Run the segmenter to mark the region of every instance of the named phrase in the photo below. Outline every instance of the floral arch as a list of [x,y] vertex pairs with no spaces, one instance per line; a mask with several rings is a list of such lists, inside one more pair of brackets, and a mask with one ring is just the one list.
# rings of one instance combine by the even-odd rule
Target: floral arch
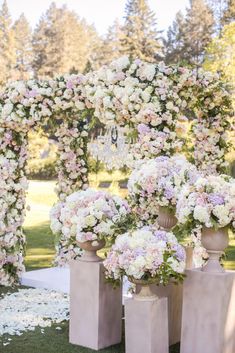
[[[57,193],[61,202],[74,190],[88,188],[87,145],[89,127],[86,119],[92,115],[107,126],[115,124],[128,127],[128,134],[134,141],[131,152],[135,159],[150,158],[161,154],[171,155],[180,150],[185,149],[189,159],[193,160],[197,167],[206,173],[224,172],[226,168],[225,155],[229,148],[226,131],[230,125],[229,118],[231,111],[231,104],[229,92],[218,76],[201,71],[197,72],[180,67],[170,67],[160,63],[155,65],[136,60],[131,63],[127,57],[123,57],[95,72],[91,72],[86,75],[70,75],[46,81],[29,80],[9,83],[0,95],[0,263],[0,284],[7,285],[16,282],[20,273],[24,270],[23,255],[25,240],[22,229],[25,213],[25,203],[27,184],[25,173],[27,162],[28,144],[27,135],[30,130],[51,122],[56,125],[59,144],[58,183]],[[57,247],[56,263],[64,265],[69,259],[78,257],[79,250],[76,244],[69,243],[61,238]],[[190,139],[183,141],[179,133],[182,122],[187,120],[186,116],[190,116]]]

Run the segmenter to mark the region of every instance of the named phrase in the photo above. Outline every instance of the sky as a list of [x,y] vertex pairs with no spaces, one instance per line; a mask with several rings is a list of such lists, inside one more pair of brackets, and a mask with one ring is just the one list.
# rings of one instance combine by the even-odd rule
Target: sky
[[[126,0],[54,0],[58,7],[66,4],[69,9],[75,10],[78,15],[86,19],[89,24],[94,24],[98,32],[102,35],[106,33],[107,29],[114,21],[117,17],[121,22],[123,19]],[[34,28],[40,17],[47,9],[52,1],[50,0],[7,0],[8,6],[13,19],[16,20],[23,11],[32,27]],[[167,30],[168,27],[174,19],[176,12],[180,10],[184,11],[190,0],[147,0],[151,8],[156,14],[157,21],[159,30]],[[0,0],[0,4],[2,5],[3,0]]]

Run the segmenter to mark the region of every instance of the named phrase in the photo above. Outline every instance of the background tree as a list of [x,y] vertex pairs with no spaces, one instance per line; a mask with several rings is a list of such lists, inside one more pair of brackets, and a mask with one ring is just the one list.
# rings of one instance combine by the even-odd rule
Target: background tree
[[99,38],[94,28],[88,25],[85,20],[80,20],[76,13],[67,9],[65,6],[61,8],[57,8],[54,2],[52,4],[44,16],[42,16],[37,27],[36,27],[33,39],[34,55],[34,60],[33,65],[36,75],[41,76],[52,77],[59,74],[63,74],[71,72],[83,72],[85,69],[88,61],[93,61],[96,53],[95,45],[99,46],[98,42]]
[[154,62],[159,54],[161,56],[162,50],[159,35],[160,32],[156,30],[156,21],[154,13],[150,9],[148,5],[147,0],[128,0],[125,11],[125,22],[123,28],[123,32],[121,41],[122,47],[122,53],[129,55],[133,58],[139,58],[146,61],[150,62]]
[[167,64],[180,63],[184,62],[183,61],[184,55],[184,47],[185,45],[184,41],[185,31],[185,19],[182,13],[182,12],[179,11],[176,15],[175,19],[172,24],[173,25],[169,27],[167,34],[167,39],[164,44],[166,49],[165,54],[165,60]]
[[102,50],[103,55],[103,59],[102,64],[107,64],[121,56],[122,48],[121,42],[122,34],[122,29],[120,24],[118,20],[116,19],[112,26],[109,27],[106,35],[103,41]]
[[16,62],[15,42],[14,33],[12,27],[12,23],[6,0],[4,0],[2,7],[0,11],[0,84],[4,84],[9,78],[14,78],[14,70]]
[[214,72],[220,72],[225,80],[235,87],[235,22],[225,25],[221,33],[221,35],[214,38],[208,47],[205,58],[204,67],[207,70]]
[[29,78],[32,73],[32,62],[33,58],[32,45],[32,34],[30,26],[24,14],[22,14],[19,19],[15,22],[14,27],[15,40],[16,58],[16,78],[25,80]]
[[213,12],[214,19],[215,23],[215,28],[214,26],[215,32],[216,34],[220,34],[222,30],[223,26],[223,18],[225,10],[227,6],[228,0],[207,0],[207,3]]
[[202,0],[190,0],[190,7],[187,9],[184,33],[183,59],[187,61],[190,65],[198,67],[202,64],[203,58],[207,44],[211,41],[213,32],[214,21],[212,12],[208,5]]
[[235,0],[228,0],[227,6],[223,15],[223,16],[222,20],[223,24],[227,24],[235,21]]

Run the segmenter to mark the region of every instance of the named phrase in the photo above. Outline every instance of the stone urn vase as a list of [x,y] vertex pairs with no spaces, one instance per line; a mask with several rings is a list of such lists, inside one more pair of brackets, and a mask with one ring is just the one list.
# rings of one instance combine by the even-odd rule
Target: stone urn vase
[[207,272],[216,273],[220,273],[224,272],[224,270],[220,263],[220,258],[224,251],[227,247],[229,243],[228,229],[226,227],[224,228],[219,228],[217,229],[213,228],[209,228],[203,227],[202,231],[201,240],[203,247],[207,250],[209,257],[209,258],[206,264],[202,269],[202,271]]
[[168,207],[164,207],[160,206],[159,209],[158,217],[157,221],[160,227],[161,227],[166,230],[169,230],[173,228],[177,223],[177,218],[175,217],[175,213],[167,208]]
[[128,277],[128,279],[129,281],[137,286],[138,286],[138,293],[134,294],[134,299],[137,300],[141,301],[146,300],[155,300],[157,297],[158,299],[157,295],[152,292],[151,287],[152,284],[156,284],[158,280],[154,279],[143,280],[141,279],[135,279],[132,277]]
[[101,249],[105,246],[105,240],[92,240],[94,241],[78,242],[79,247],[85,251],[79,260],[81,261],[90,262],[99,262],[103,260],[97,255],[97,251]]

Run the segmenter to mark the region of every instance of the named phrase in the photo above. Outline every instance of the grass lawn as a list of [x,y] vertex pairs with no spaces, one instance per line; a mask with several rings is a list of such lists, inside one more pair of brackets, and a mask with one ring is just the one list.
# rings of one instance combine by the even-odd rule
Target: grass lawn
[[[25,262],[27,270],[31,270],[35,269],[51,267],[54,256],[54,237],[50,231],[49,222],[49,214],[50,208],[56,201],[56,196],[54,192],[55,182],[47,181],[32,181],[30,184],[27,202],[31,209],[28,213],[24,225],[24,229],[27,239],[27,254]],[[68,330],[69,332],[68,322],[57,324],[45,329],[43,334],[39,328],[32,332],[27,332],[20,336],[7,336],[3,337],[3,341],[0,340],[0,353],[92,353],[96,351],[68,344]],[[124,197],[127,191],[118,189],[118,181],[126,177],[117,172],[112,175],[107,173],[103,173],[97,177],[93,175],[90,177],[91,185],[96,188],[101,181],[112,181],[109,191],[114,192],[120,192]],[[230,245],[227,251],[227,257],[225,264],[225,268],[235,270],[235,240],[231,238]],[[124,340],[121,345],[115,346],[99,351],[105,353],[124,353]],[[14,289],[0,287],[0,295],[10,291],[18,290]],[[179,353],[179,346],[171,347],[170,353]],[[3,346],[3,342],[7,342],[8,337],[12,338],[9,345]],[[61,330],[55,330],[59,325]]]

